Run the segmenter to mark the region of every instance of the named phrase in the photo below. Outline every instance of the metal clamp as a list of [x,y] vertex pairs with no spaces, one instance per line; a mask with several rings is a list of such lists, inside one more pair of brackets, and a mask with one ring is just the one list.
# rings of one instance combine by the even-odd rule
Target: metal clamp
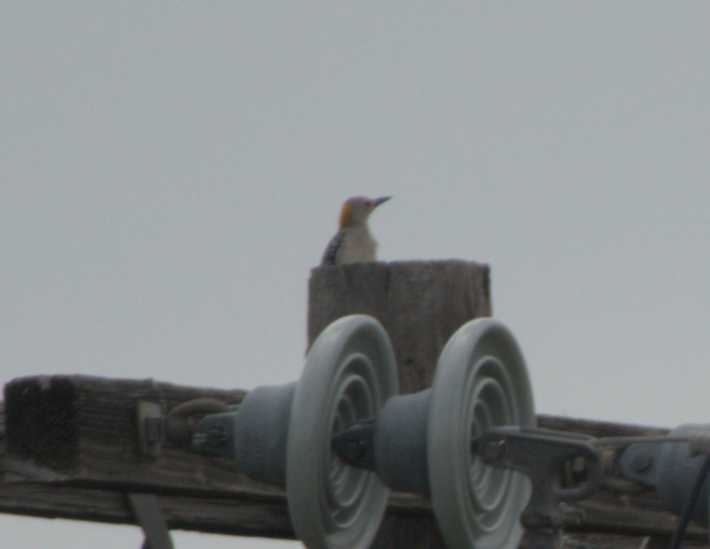
[[150,401],[137,401],[136,406],[136,422],[141,455],[154,459],[159,456],[164,445],[168,443],[172,446],[189,450],[194,442],[194,436],[197,425],[196,417],[225,413],[237,408],[215,398],[202,397],[193,399],[182,403],[174,407],[166,415],[161,404]]
[[[603,475],[601,452],[595,447],[594,438],[586,435],[535,428],[523,428],[511,426],[493,428],[472,442],[472,452],[480,457],[484,463],[496,467],[512,469],[523,473],[530,479],[532,486],[531,498],[521,518],[522,522],[528,527],[557,529],[561,528],[563,515],[558,503],[573,501],[587,498],[597,490]],[[585,480],[569,488],[562,485],[562,472],[565,465],[582,458],[584,465]]]
[[166,437],[165,432],[165,422],[161,405],[157,403],[148,401],[139,401],[136,405],[136,422],[138,433],[138,439],[142,455],[155,459],[159,456]]

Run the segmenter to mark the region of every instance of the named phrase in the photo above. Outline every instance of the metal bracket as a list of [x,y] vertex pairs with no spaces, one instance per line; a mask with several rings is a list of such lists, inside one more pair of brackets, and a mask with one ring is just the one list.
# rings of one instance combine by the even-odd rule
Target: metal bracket
[[[173,549],[173,543],[164,518],[161,511],[158,498],[155,494],[137,493],[129,493],[127,497],[136,520],[144,532],[145,540],[142,546],[143,549]],[[136,420],[138,432],[138,438],[142,455],[155,459],[159,456],[166,437],[165,420],[161,405],[157,403],[148,401],[139,401],[136,406]]]
[[[199,398],[178,405],[168,414],[164,414],[162,404],[149,401],[137,401],[135,415],[141,454],[154,459],[158,458],[166,442],[189,449],[193,441],[192,429],[188,421],[191,415],[201,415],[228,410],[228,405],[215,399]],[[173,545],[166,521],[161,511],[158,498],[155,494],[137,493],[129,493],[127,497],[136,520],[143,530],[145,537],[142,549],[173,549]],[[216,445],[215,436],[208,437],[206,441]],[[215,414],[220,417],[229,414]]]
[[[645,440],[634,441],[622,450],[617,460],[621,475],[626,479],[654,489],[667,509],[676,514],[683,514],[688,498],[696,482],[710,449],[710,426],[689,424],[677,427],[666,436],[658,437],[649,437]],[[707,524],[710,506],[706,495],[698,501],[690,517],[701,524]],[[706,481],[704,489],[706,494],[710,489],[710,481]]]
[[136,520],[143,530],[145,539],[141,549],[175,549],[165,520],[160,507],[158,498],[155,494],[137,493],[132,493],[127,496]]
[[[527,527],[557,529],[561,528],[563,516],[559,503],[573,501],[587,498],[596,491],[603,476],[601,453],[594,445],[594,438],[586,435],[554,431],[536,428],[523,428],[511,426],[493,428],[472,442],[472,452],[477,455],[488,465],[516,470],[526,475],[532,483],[532,495],[521,519]],[[579,460],[583,460],[585,479],[575,486],[565,487],[561,482],[565,465]]]
[[158,403],[147,401],[139,401],[136,405],[136,420],[141,453],[146,456],[156,459],[159,455],[166,437],[164,420],[162,406]]

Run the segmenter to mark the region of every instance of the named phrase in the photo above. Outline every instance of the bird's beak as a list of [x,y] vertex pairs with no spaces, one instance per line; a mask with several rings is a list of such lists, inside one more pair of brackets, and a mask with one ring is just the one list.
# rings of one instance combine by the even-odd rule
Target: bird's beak
[[373,205],[374,203],[373,209],[378,206],[391,199],[393,197],[389,196],[384,196],[386,197],[381,197],[373,200]]

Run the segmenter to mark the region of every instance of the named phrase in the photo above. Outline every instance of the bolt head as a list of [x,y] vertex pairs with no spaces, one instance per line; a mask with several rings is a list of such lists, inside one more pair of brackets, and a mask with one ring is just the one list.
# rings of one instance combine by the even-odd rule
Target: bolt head
[[478,448],[478,453],[485,462],[495,462],[500,460],[505,456],[507,447],[506,446],[506,441],[502,439],[498,439],[494,440],[489,440],[482,443]]

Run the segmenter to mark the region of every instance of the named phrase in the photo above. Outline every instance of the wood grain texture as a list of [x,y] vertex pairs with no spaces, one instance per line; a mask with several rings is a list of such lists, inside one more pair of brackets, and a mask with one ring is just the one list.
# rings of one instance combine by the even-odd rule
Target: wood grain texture
[[[6,479],[11,473],[21,479],[25,474],[34,479],[43,471],[49,481],[79,478],[85,481],[112,482],[119,485],[173,486],[176,482],[184,488],[205,489],[205,479],[210,479],[210,489],[230,491],[238,477],[235,466],[225,460],[202,461],[196,470],[195,461],[187,452],[167,446],[155,461],[140,454],[135,416],[136,404],[140,399],[160,403],[165,413],[178,403],[202,396],[214,397],[229,403],[238,403],[246,392],[185,387],[147,380],[104,379],[85,376],[54,376],[15,379],[5,386],[5,399],[7,406],[7,444],[5,464]],[[272,492],[271,487],[264,487],[265,491]]]
[[[244,536],[270,537],[284,539],[295,539],[286,506],[281,499],[275,502],[244,498],[236,499],[167,494],[160,494],[159,499],[161,510],[170,528]],[[122,491],[52,483],[23,483],[0,483],[0,512],[48,518],[59,518],[121,524],[135,524],[134,517],[127,500],[127,493]]]
[[457,260],[445,261],[417,261],[355,264],[335,267],[323,266],[312,270],[309,284],[308,337],[309,346],[326,326],[342,316],[359,313],[373,316],[381,322],[392,340],[399,367],[400,391],[407,394],[431,386],[434,369],[442,348],[451,335],[465,322],[473,318],[492,315],[488,265]]

